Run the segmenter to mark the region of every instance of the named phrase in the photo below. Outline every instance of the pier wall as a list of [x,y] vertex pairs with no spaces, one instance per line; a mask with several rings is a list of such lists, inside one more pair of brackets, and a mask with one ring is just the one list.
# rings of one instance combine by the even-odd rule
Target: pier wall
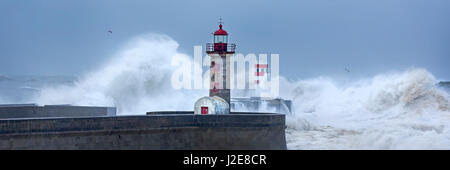
[[210,149],[267,149],[282,150],[286,149],[285,130],[285,116],[281,114],[247,114],[213,115],[175,114],[151,114],[153,115],[75,118],[44,118],[22,119],[0,119],[0,149],[152,149],[161,150],[184,149],[197,149],[201,150]]

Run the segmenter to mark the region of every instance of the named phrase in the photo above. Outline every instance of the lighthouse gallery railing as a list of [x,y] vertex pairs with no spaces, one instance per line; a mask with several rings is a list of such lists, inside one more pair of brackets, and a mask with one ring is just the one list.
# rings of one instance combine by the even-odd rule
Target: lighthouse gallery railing
[[206,46],[206,51],[207,53],[220,52],[230,53],[234,53],[236,48],[236,44],[232,44],[218,43],[207,43]]

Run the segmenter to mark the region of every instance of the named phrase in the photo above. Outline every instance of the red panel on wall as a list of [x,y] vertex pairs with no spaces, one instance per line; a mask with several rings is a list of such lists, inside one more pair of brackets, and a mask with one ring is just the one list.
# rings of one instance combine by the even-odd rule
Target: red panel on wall
[[201,107],[201,114],[208,114],[208,107]]

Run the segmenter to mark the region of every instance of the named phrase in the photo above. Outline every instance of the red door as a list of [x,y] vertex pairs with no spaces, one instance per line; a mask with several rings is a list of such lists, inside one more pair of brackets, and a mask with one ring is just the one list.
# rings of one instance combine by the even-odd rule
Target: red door
[[208,107],[201,107],[201,114],[208,114]]

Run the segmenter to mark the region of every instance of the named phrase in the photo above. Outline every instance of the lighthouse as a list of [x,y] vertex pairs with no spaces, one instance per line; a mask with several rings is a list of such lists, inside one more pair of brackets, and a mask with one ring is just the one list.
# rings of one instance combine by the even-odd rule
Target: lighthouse
[[194,114],[226,114],[230,113],[230,58],[234,55],[236,46],[235,44],[228,43],[228,34],[223,28],[222,22],[219,22],[219,29],[214,32],[213,39],[213,43],[206,43],[206,52],[210,58],[210,77],[209,96],[201,98],[196,101],[194,108]]
[[224,30],[221,22],[219,22],[219,29],[214,32],[213,43],[206,43],[206,52],[210,58],[210,82],[209,95],[210,97],[217,96],[225,100],[230,105],[230,58],[234,55],[236,46],[235,44],[228,43],[228,33]]

